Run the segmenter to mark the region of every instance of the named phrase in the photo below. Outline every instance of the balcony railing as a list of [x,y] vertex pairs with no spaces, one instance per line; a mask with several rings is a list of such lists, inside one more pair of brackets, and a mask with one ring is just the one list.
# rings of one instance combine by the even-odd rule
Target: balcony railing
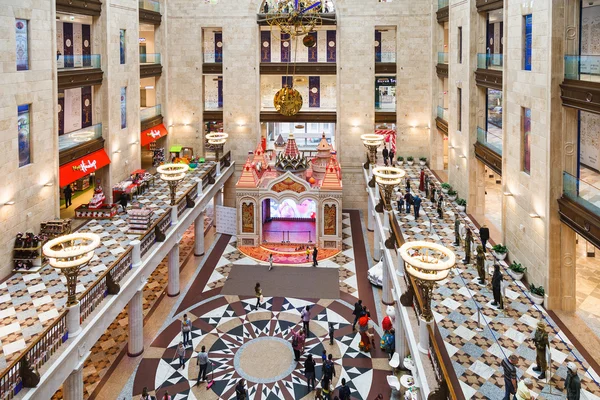
[[596,215],[600,215],[600,190],[599,188],[566,172],[563,172],[563,195],[569,199],[575,202]]
[[438,0],[438,9],[439,9],[450,6],[449,5],[449,0]]
[[151,119],[160,115],[162,115],[161,106],[160,104],[152,107],[148,107],[140,110],[140,118],[141,122]]
[[143,64],[161,64],[161,54],[159,53],[153,53],[155,54],[149,53],[151,54],[140,54],[140,63]]
[[600,82],[600,55],[588,55],[584,56],[565,56],[565,79],[579,80]]
[[437,109],[437,117],[447,122],[448,122],[448,109],[443,108],[442,106],[438,106]]
[[139,0],[139,8],[142,9],[156,12],[160,13],[160,5],[158,1],[154,0]]
[[438,52],[438,64],[448,64],[448,53],[446,52]]
[[100,123],[76,131],[63,134],[59,136],[59,152],[78,146],[82,144],[102,137],[102,124]]
[[503,54],[479,53],[477,55],[477,69],[484,69],[503,70]]
[[477,142],[481,144],[500,155],[502,155],[502,136],[497,133],[490,132],[478,127],[477,130]]
[[377,52],[376,55],[376,62],[387,63],[395,63],[396,61],[396,53],[394,52]]
[[101,68],[101,55],[97,54],[90,55],[57,55],[57,71],[66,70],[80,68]]

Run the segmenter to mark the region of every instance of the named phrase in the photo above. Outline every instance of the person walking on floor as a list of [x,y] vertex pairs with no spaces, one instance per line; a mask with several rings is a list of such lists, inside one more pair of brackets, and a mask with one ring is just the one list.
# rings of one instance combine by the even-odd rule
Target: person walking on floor
[[310,256],[310,249],[311,248],[307,247],[306,252],[306,260],[308,263]]
[[402,212],[404,208],[404,197],[401,191],[399,190],[397,193],[397,208],[399,213],[403,213]]
[[63,191],[65,198],[65,208],[67,208],[72,205],[72,195],[73,191],[70,184],[66,186]]
[[327,359],[323,363],[322,369],[323,369],[322,375],[322,379],[332,380],[335,375],[336,377],[335,365],[333,361],[333,355],[329,354]]
[[161,399],[162,400],[172,400],[172,398],[167,390]]
[[245,387],[244,380],[242,379],[241,378],[235,388],[236,400],[246,400],[248,399],[248,395],[247,391]]
[[414,196],[413,198],[414,212],[415,216],[415,220],[417,220],[419,217],[420,208],[422,200],[421,199],[418,195]]
[[404,196],[405,199],[406,211],[407,214],[410,214],[411,204],[412,200],[412,196],[411,196],[409,191],[407,191]]
[[181,323],[181,328],[183,339],[183,343],[187,348],[187,346],[193,344],[190,340],[189,341],[192,324],[191,320],[189,319],[187,314],[183,314],[183,319]]
[[314,246],[313,253],[313,267],[317,267],[318,265],[317,259],[318,255],[318,251],[316,246]]
[[347,386],[345,378],[342,378],[341,382],[341,386],[338,390],[338,396],[340,400],[351,400],[351,392],[349,387]]
[[142,400],[155,400],[156,398],[148,393],[148,391],[147,387],[144,387],[142,392],[141,399]]
[[199,386],[201,380],[206,382],[207,368],[209,361],[208,355],[206,352],[205,346],[202,346],[201,350],[202,351],[198,353],[197,358],[197,365],[199,365],[199,371],[196,386]]
[[407,175],[406,180],[406,185],[405,185],[407,193],[408,192],[410,192],[410,179]]
[[335,327],[333,322],[329,322],[329,344],[331,345],[335,344],[334,343]]
[[309,327],[311,317],[310,312],[310,308],[308,305],[302,310],[301,315],[301,317],[303,325],[303,329],[305,333],[307,338],[310,336],[310,332]]
[[[439,219],[443,220],[443,195],[440,193],[437,203],[437,207],[438,217]],[[435,190],[434,188],[433,190]]]
[[304,346],[306,337],[304,333],[303,329],[302,329],[298,332],[292,329],[292,345],[294,352],[295,357],[295,361],[298,362],[304,350]]
[[386,145],[384,145],[384,147],[382,151],[383,161],[384,159],[384,165],[387,166],[388,166],[388,160],[389,152]]
[[311,390],[311,382],[312,384],[312,390],[315,390],[315,365],[316,363],[313,358],[312,354],[308,354],[307,358],[304,365],[305,372],[305,376],[307,381],[307,391],[310,392]]
[[395,160],[394,158],[395,154],[393,149],[391,148],[390,147],[388,158],[389,156],[390,166],[392,166],[392,168],[395,164]]
[[128,198],[127,194],[123,192],[120,197],[119,200],[119,205],[121,206],[123,213],[126,213],[127,206],[128,202]]
[[255,296],[257,300],[255,308],[257,311],[262,301],[262,290],[260,286],[260,283],[257,282],[255,286]]
[[180,365],[178,369],[184,368],[185,362],[186,351],[183,342],[179,342],[179,344],[176,349],[175,351],[175,355],[174,359],[178,357]]
[[507,358],[503,358],[501,365],[503,369],[505,391],[505,395],[503,400],[512,400],[511,396],[512,396],[516,393],[517,381],[517,371],[515,366],[518,362],[518,355],[513,354]]
[[273,266],[273,254],[271,253],[270,252],[268,260],[269,262],[269,271],[272,270]]
[[330,379],[325,379],[325,377],[322,381],[321,386],[322,384],[322,391],[323,399],[326,400],[331,400],[331,383]]
[[352,330],[355,331],[356,329],[356,322],[357,324],[359,318],[362,316],[363,310],[362,300],[360,298],[354,305],[354,309],[352,314],[354,315],[354,321],[352,326]]
[[421,167],[420,175],[419,180],[419,191],[423,192],[424,190],[425,192],[425,172],[423,167]]
[[520,381],[517,387],[517,391],[515,396],[515,400],[531,400],[533,397],[531,390],[533,387],[533,383],[531,379],[529,378],[524,378],[526,379]]
[[489,229],[486,224],[482,224],[484,225],[479,229],[479,234],[482,244],[484,252],[486,252],[486,244],[490,237],[490,234]]
[[565,387],[567,395],[567,400],[580,400],[581,384],[580,378],[577,373],[577,368],[576,364],[572,362],[567,362],[567,376],[565,382]]

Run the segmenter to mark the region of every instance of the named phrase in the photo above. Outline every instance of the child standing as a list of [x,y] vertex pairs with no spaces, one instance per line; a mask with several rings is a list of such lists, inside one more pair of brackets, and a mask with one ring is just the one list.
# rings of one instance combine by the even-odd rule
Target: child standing
[[310,248],[307,248],[306,251],[306,259],[307,263],[309,261],[310,253]]

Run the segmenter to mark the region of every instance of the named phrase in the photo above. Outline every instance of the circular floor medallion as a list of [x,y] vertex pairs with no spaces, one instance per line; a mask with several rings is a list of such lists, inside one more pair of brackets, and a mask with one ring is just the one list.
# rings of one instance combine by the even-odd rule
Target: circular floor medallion
[[290,343],[282,338],[272,337],[259,337],[248,342],[241,346],[234,356],[234,366],[237,372],[245,379],[251,382],[260,383],[269,383],[276,382],[291,374],[298,364],[294,361],[294,354]]

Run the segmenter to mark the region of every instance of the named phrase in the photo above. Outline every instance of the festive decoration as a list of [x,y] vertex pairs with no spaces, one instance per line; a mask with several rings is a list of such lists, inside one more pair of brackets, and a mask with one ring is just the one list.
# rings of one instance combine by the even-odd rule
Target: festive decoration
[[288,87],[284,87],[277,92],[274,98],[274,104],[276,111],[283,115],[288,116],[292,116],[297,114],[300,110],[303,104],[303,100],[301,95],[296,89]]

